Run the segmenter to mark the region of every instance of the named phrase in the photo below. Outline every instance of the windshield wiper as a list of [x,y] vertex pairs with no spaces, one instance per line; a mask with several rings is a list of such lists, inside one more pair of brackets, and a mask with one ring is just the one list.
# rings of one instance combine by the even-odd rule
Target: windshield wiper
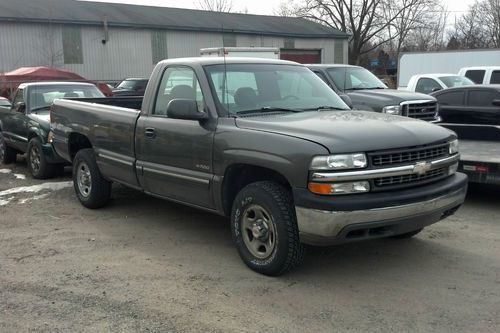
[[279,111],[290,112],[297,113],[295,112],[300,112],[304,111],[300,109],[295,109],[279,107],[271,107],[268,106],[257,109],[245,110],[236,112],[237,115],[242,115],[246,114],[259,113],[275,112]]
[[30,110],[31,113],[38,113],[36,112],[42,110],[46,109],[49,109],[50,107],[50,105],[46,105],[48,106],[38,107]]
[[317,111],[324,110],[334,110],[349,111],[350,109],[341,108],[341,107],[332,106],[324,105],[325,106],[321,106],[304,109],[306,111],[319,110]]

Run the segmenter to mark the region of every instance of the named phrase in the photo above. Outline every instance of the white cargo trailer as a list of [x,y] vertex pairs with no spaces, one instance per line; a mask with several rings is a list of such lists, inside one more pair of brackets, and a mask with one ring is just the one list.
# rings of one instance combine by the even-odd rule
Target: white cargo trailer
[[402,53],[399,58],[398,65],[398,89],[406,89],[410,78],[414,75],[420,74],[443,73],[452,73],[457,74],[461,68],[475,66],[500,66],[500,49],[478,49],[474,50],[460,50],[432,52],[418,52]]
[[268,47],[217,47],[213,48],[204,48],[200,49],[200,56],[208,56],[221,57],[225,56],[230,57],[249,57],[271,59],[280,59],[280,51],[278,48]]

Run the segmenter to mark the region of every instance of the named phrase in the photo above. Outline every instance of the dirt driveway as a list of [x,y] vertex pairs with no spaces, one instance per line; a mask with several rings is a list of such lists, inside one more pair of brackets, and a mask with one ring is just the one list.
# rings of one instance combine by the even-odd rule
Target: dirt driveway
[[283,277],[269,278],[250,271],[240,260],[231,242],[229,226],[224,218],[149,197],[119,186],[114,187],[112,204],[102,210],[84,209],[75,198],[69,175],[51,180],[51,184],[30,179],[24,164],[0,166],[0,332],[44,331],[49,332],[396,332],[500,332],[500,190],[492,187],[473,187],[464,206],[456,215],[428,228],[413,240],[384,240],[350,244],[331,248],[313,248],[308,252],[303,267]]

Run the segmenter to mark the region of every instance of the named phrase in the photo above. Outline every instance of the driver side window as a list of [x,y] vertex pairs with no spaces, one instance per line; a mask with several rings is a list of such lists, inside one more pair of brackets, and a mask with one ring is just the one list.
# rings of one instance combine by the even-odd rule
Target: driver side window
[[417,83],[415,90],[417,92],[428,94],[432,93],[434,91],[441,90],[442,88],[435,80],[428,78],[420,78]]
[[185,67],[170,67],[165,70],[162,78],[157,96],[156,98],[154,110],[154,115],[166,116],[168,103],[174,99],[188,99],[197,101],[199,111],[203,111],[204,107],[204,100],[200,85],[195,73],[191,68]]

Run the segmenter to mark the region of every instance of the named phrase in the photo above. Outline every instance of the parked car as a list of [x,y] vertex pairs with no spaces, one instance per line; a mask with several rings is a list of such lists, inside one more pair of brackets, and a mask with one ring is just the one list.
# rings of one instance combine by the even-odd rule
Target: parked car
[[440,104],[443,121],[442,126],[455,131],[460,139],[461,160],[458,169],[467,174],[472,182],[493,184],[500,185],[500,85],[474,85],[476,86],[461,87],[446,89],[433,94]]
[[470,86],[458,87],[441,90],[431,94],[437,99],[440,106],[440,114],[444,123],[478,124],[489,125],[500,125],[500,85],[474,85]]
[[27,153],[28,167],[34,178],[49,178],[57,171],[59,167],[68,163],[54,152],[48,133],[50,129],[49,114],[49,109],[53,101],[58,98],[99,97],[104,97],[103,93],[93,84],[73,82],[36,82],[32,83],[24,83],[19,86],[14,96],[11,108],[0,108],[0,162],[6,164],[15,162],[17,153]]
[[463,202],[467,187],[467,176],[455,172],[459,157],[456,137],[451,131],[420,120],[371,112],[353,111],[326,85],[307,68],[294,62],[266,59],[200,57],[171,59],[158,63],[153,72],[140,110],[100,105],[61,99],[54,102],[51,115],[54,147],[57,153],[73,165],[73,181],[77,199],[87,208],[97,208],[106,205],[110,199],[112,181],[150,194],[230,217],[232,234],[242,260],[253,270],[268,275],[281,275],[301,263],[304,251],[303,243],[325,245],[393,236],[412,237],[425,227],[454,213]]
[[353,109],[372,111],[396,115],[400,115],[432,122],[439,122],[439,116],[436,101],[433,97],[418,93],[390,89],[368,70],[362,67],[347,65],[339,65],[316,64],[307,66],[334,90],[338,94],[346,94],[352,102]]
[[0,107],[4,107],[5,109],[5,107],[10,108],[11,104],[10,102],[7,98],[1,97],[0,98]]
[[112,90],[114,96],[143,96],[149,79],[143,78],[129,78],[122,81],[114,88]]
[[459,75],[446,73],[436,74],[421,74],[412,76],[409,81],[407,86],[404,90],[408,91],[417,92],[425,94],[430,94],[433,92],[448,88],[455,87],[474,85],[475,83],[467,77]]
[[[500,84],[500,66],[475,66],[473,67],[464,67],[459,70],[459,75],[465,76],[472,80],[475,84]],[[496,60],[498,61],[498,57]]]

